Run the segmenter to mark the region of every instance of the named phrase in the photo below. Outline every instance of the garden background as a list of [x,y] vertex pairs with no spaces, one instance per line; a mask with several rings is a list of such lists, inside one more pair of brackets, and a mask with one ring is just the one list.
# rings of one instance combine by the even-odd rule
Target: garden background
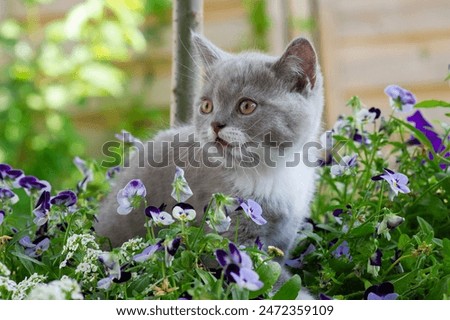
[[[169,108],[171,96],[171,53],[172,41],[171,22],[172,14],[170,0],[128,0],[106,1],[58,0],[0,0],[0,162],[13,163],[30,173],[52,181],[61,187],[62,180],[71,179],[72,158],[76,156],[101,157],[101,146],[123,128],[140,137],[148,137],[153,131],[169,126]],[[274,54],[280,54],[289,41],[300,34],[312,38],[318,50],[325,79],[326,100],[325,127],[330,128],[339,114],[346,114],[346,101],[353,95],[359,96],[367,105],[381,107],[385,105],[384,87],[393,82],[414,92],[419,100],[432,99],[450,100],[450,88],[448,82],[443,81],[447,74],[450,54],[450,4],[444,0],[421,1],[399,0],[386,0],[373,2],[344,0],[338,1],[323,0],[319,1],[206,0],[204,4],[204,34],[220,47],[233,52],[256,47]],[[424,111],[432,119],[442,119],[443,110]]]
[[[280,274],[280,265],[272,260],[281,253],[274,248],[264,251],[258,240],[253,247],[237,247],[215,231],[208,233],[188,222],[196,214],[182,206],[172,212],[171,222],[156,235],[148,229],[147,239],[135,239],[109,252],[103,252],[100,245],[106,239],[99,239],[91,227],[101,198],[109,187],[111,172],[98,165],[102,158],[102,145],[124,129],[143,139],[170,125],[172,42],[172,2],[167,0],[0,0],[0,163],[8,163],[0,168],[0,298],[132,298],[203,299],[294,298],[304,283],[316,297],[342,299],[444,299],[450,297],[450,246],[449,111],[450,3],[444,0],[320,1],[204,0],[203,33],[217,45],[229,51],[256,49],[279,55],[292,38],[302,34],[312,39],[317,49],[325,79],[326,105],[323,127],[334,130],[328,138],[343,145],[341,157],[324,158],[319,172],[318,191],[312,207],[312,215],[288,264],[296,274],[275,294],[271,289]],[[215,193],[206,209],[202,225],[225,218],[226,208],[237,199]],[[145,212],[152,223],[162,224],[171,214],[149,206]],[[174,185],[176,195],[187,189],[182,172],[177,170]],[[212,259],[216,258],[222,269],[208,271],[201,262],[204,255]],[[240,207],[250,217],[245,208],[261,215],[257,202],[247,199]],[[137,180],[128,185],[137,195],[145,193]],[[240,278],[231,278],[231,266],[238,269]],[[52,190],[45,184],[28,174],[50,182]],[[141,203],[138,195],[128,202]]]

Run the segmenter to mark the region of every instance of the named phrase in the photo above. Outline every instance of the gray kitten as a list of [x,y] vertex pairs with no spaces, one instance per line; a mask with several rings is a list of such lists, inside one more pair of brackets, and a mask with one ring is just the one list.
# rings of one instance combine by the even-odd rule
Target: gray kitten
[[[196,209],[199,221],[204,207],[209,201],[212,194],[218,192],[256,201],[261,205],[267,224],[259,226],[249,219],[240,219],[238,244],[252,244],[258,236],[266,246],[275,246],[288,253],[304,220],[309,214],[309,205],[315,189],[315,163],[306,163],[308,152],[304,147],[309,142],[317,141],[320,129],[323,104],[323,81],[315,52],[308,39],[298,38],[291,42],[282,56],[277,58],[253,52],[246,52],[234,55],[224,52],[202,37],[194,34],[193,39],[199,58],[204,70],[204,84],[193,110],[193,123],[160,132],[149,145],[145,146],[144,154],[157,162],[167,162],[168,166],[143,165],[142,153],[138,153],[130,162],[130,167],[121,172],[112,191],[102,206],[95,228],[99,234],[109,237],[114,247],[135,236],[143,236],[146,232],[143,210],[123,216],[117,214],[116,193],[132,179],[141,178],[147,189],[147,202],[155,207],[165,202],[170,209],[176,202],[170,197],[176,165],[184,168],[186,177],[194,196],[187,201]],[[233,224],[226,235],[231,239],[234,235]]]

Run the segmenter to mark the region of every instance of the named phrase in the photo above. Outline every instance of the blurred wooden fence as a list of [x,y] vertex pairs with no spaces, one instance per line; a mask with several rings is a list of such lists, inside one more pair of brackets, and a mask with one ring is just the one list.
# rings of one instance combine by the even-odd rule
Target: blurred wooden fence
[[[450,101],[450,89],[449,82],[444,82],[450,62],[450,0],[379,0],[375,1],[353,0],[319,0],[319,28],[322,65],[325,77],[327,109],[326,118],[328,123],[333,123],[338,115],[346,110],[345,103],[353,95],[358,95],[370,106],[382,107],[387,110],[387,99],[382,90],[389,84],[397,84],[413,91],[419,100],[435,98]],[[430,118],[444,120],[444,110],[426,110]]]
[[[270,1],[268,6],[272,20],[272,28],[270,33],[271,53],[279,54],[288,41],[286,34],[292,37],[303,35],[313,36],[318,49],[325,77],[326,95],[326,114],[325,119],[328,127],[334,122],[338,114],[350,112],[345,106],[347,100],[354,95],[359,95],[368,106],[378,106],[387,110],[387,99],[382,90],[386,85],[395,83],[413,91],[420,100],[430,98],[450,100],[450,87],[448,82],[444,82],[450,62],[450,0],[379,0],[375,1],[357,0],[288,0],[280,7],[282,0]],[[251,39],[250,27],[242,0],[204,0],[204,32],[212,41],[226,50],[237,51],[243,47],[245,40]],[[168,106],[170,98],[171,54],[171,32],[169,27],[163,33],[164,42],[161,47],[148,49],[148,55],[141,57],[126,67],[137,78],[149,71],[153,72],[156,80],[149,91],[144,93],[149,106]],[[63,16],[65,12],[81,0],[56,0],[53,4],[43,6],[43,21],[49,21]],[[92,126],[97,131],[103,122],[93,123],[99,117],[92,116],[92,110],[76,111],[73,118],[80,130],[92,133]],[[10,16],[24,18],[23,8],[14,0],[0,0],[0,20]],[[315,20],[316,32],[310,33],[299,24],[285,23],[286,10],[298,20],[305,20],[312,16]],[[431,118],[442,119],[443,110],[426,111]],[[282,28],[289,28],[289,33],[284,32]],[[87,116],[82,112],[91,112]]]

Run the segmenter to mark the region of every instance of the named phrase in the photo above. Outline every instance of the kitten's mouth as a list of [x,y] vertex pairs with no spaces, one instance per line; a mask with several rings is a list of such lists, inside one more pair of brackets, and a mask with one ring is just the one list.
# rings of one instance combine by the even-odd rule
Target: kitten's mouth
[[217,137],[215,141],[215,142],[223,147],[225,147],[229,146],[229,143],[225,140],[219,137]]

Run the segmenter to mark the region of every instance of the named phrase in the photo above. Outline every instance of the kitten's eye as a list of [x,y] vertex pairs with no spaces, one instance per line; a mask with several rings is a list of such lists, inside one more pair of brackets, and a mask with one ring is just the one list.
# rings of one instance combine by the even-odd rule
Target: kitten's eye
[[212,112],[213,110],[213,105],[211,101],[206,99],[204,100],[203,100],[200,107],[200,111],[205,114],[208,114]]
[[239,110],[241,114],[246,115],[253,113],[257,106],[257,105],[254,101],[250,100],[243,100],[239,105]]

